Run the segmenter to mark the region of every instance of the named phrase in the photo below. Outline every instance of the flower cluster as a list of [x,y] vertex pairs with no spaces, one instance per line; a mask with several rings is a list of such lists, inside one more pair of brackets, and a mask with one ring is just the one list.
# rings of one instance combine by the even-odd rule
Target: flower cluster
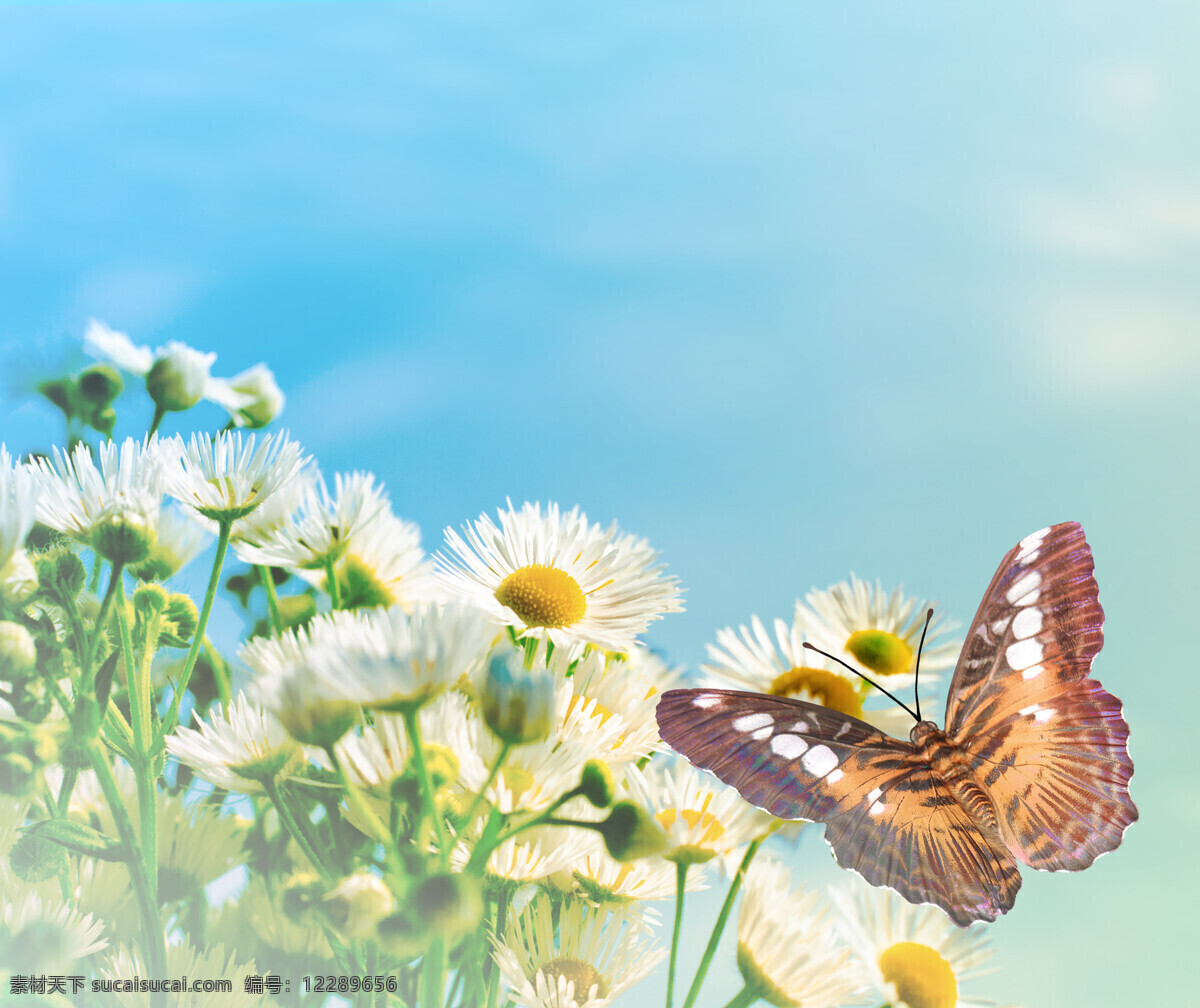
[[[284,399],[262,364],[226,382],[210,375],[214,357],[174,342],[155,351],[92,321],[84,347],[103,363],[41,389],[67,416],[71,445],[20,462],[0,447],[0,793],[0,974],[86,973],[119,1004],[166,1004],[159,992],[122,990],[122,977],[221,976],[234,982],[230,1004],[321,1004],[325,994],[254,985],[253,979],[331,975],[355,984],[334,990],[357,1004],[476,1008],[603,1008],[660,968],[667,973],[668,1004],[695,1005],[739,889],[736,960],[744,986],[730,1004],[847,1005],[869,998],[917,1008],[969,1005],[957,992],[987,957],[981,937],[957,934],[938,910],[911,908],[873,890],[825,897],[793,886],[788,870],[759,848],[778,843],[779,821],[664,749],[655,717],[659,696],[683,678],[643,641],[652,623],[683,608],[681,589],[646,540],[554,504],[507,505],[447,533],[432,556],[373,473],[324,473],[287,434],[242,431],[271,423]],[[918,677],[914,657],[924,604],[854,580],[798,601],[793,619],[718,631],[705,671],[709,684],[809,699],[891,730],[903,722],[840,662],[857,662],[898,690],[928,688],[954,656],[940,624],[931,625]],[[694,978],[677,977],[685,898],[724,879],[730,894]],[[144,435],[113,440],[122,372],[142,378],[155,409]],[[166,414],[186,412],[206,399],[226,408],[225,429],[183,437],[159,431]],[[226,651],[209,634],[221,589],[244,616],[244,641]],[[206,555],[212,560],[203,599],[179,590],[177,574]],[[674,933],[665,936],[659,901],[673,901]]]

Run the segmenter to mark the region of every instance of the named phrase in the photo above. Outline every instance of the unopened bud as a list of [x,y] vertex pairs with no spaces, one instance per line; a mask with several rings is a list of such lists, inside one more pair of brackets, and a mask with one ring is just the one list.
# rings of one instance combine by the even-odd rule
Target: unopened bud
[[484,722],[501,741],[517,746],[545,739],[553,728],[554,684],[552,677],[544,671],[525,670],[522,666],[523,652],[511,649],[493,656],[483,679],[480,701]]
[[614,793],[614,783],[611,772],[606,764],[598,760],[588,760],[583,769],[580,784],[580,792],[595,808],[606,808],[611,804]]
[[8,620],[0,622],[0,679],[14,683],[24,681],[36,670],[37,660],[37,646],[32,634],[21,624]]
[[345,878],[324,896],[324,906],[327,916],[334,927],[347,937],[357,939],[371,936],[381,919],[391,912],[395,904],[395,900],[391,892],[380,877],[370,872],[360,871]]
[[107,365],[98,364],[85,369],[79,376],[78,387],[81,398],[86,402],[94,406],[107,406],[123,391],[123,380],[117,371]]
[[417,883],[409,895],[406,911],[424,922],[426,927],[436,936],[443,938],[448,946],[474,932],[478,926],[483,914],[482,892],[479,880],[472,875],[449,873],[440,873],[429,876]]
[[13,552],[9,559],[0,569],[0,599],[11,605],[19,605],[26,601],[38,590],[39,582],[36,569],[25,550],[17,547]]
[[155,529],[153,520],[138,507],[117,504],[102,513],[93,527],[89,542],[98,554],[114,564],[136,563],[148,555],[155,542]]
[[165,411],[185,411],[198,403],[203,396],[215,354],[199,352],[179,342],[170,342],[163,350],[146,375],[147,390],[155,404]]
[[265,364],[260,363],[233,377],[228,383],[233,391],[241,394],[251,400],[240,408],[234,418],[237,425],[252,428],[263,428],[277,417],[284,407],[285,397],[278,385],[273,374]]
[[597,825],[609,854],[616,860],[626,862],[660,853],[669,847],[669,838],[654,818],[635,802],[628,800],[623,800],[614,804],[608,819]]

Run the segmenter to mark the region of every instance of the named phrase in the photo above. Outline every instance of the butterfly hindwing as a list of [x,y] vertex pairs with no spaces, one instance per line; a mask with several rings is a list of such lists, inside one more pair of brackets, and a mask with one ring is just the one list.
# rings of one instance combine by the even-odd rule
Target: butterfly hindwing
[[1080,870],[1120,843],[1125,828],[1138,816],[1127,789],[1133,767],[1127,751],[1128,729],[1118,701],[1087,675],[1103,640],[1103,621],[1090,550],[1078,523],[1063,523],[1029,536],[1006,554],[983,599],[968,634],[947,699],[946,734],[976,761],[976,776],[994,804],[1002,838],[1016,856],[1037,869]]
[[748,801],[780,817],[826,822],[826,836],[840,865],[860,872],[871,884],[891,886],[911,901],[937,903],[962,927],[977,919],[993,920],[1011,906],[1020,883],[1015,863],[997,839],[982,834],[947,787],[934,777],[911,743],[891,738],[862,721],[833,710],[797,700],[714,688],[664,692],[657,713],[661,736],[689,760],[737,789]]

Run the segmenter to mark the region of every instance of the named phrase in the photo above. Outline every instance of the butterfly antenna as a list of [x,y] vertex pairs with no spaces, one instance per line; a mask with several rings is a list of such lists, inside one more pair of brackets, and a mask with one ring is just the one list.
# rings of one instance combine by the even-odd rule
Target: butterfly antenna
[[934,613],[933,608],[928,608],[925,623],[922,631],[915,663],[914,674],[914,695],[918,718],[920,720],[919,677],[919,666],[920,658],[927,631]]
[[918,713],[914,712],[910,707],[894,695],[876,683],[868,677],[841,659],[818,648],[808,642],[804,642],[802,646],[838,663],[856,675],[862,678],[872,686],[883,693],[913,716],[919,723],[921,719]]

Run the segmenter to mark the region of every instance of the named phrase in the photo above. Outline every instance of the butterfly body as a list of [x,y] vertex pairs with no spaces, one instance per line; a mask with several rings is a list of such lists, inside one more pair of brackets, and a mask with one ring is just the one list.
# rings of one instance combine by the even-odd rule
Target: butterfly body
[[663,694],[656,714],[663,739],[692,762],[733,786],[749,801],[782,818],[821,821],[837,861],[874,884],[892,887],[911,901],[936,903],[960,926],[996,918],[1012,907],[1020,883],[1017,861],[1042,870],[1080,870],[1117,845],[1137,813],[1127,789],[1132,770],[1120,702],[1087,675],[1102,642],[1102,621],[1089,548],[1077,523],[1064,523],[1031,535],[1007,553],[988,588],[968,633],[948,697],[944,730],[929,720],[916,723],[907,741],[892,738],[851,715],[790,698],[720,689],[670,690]]

